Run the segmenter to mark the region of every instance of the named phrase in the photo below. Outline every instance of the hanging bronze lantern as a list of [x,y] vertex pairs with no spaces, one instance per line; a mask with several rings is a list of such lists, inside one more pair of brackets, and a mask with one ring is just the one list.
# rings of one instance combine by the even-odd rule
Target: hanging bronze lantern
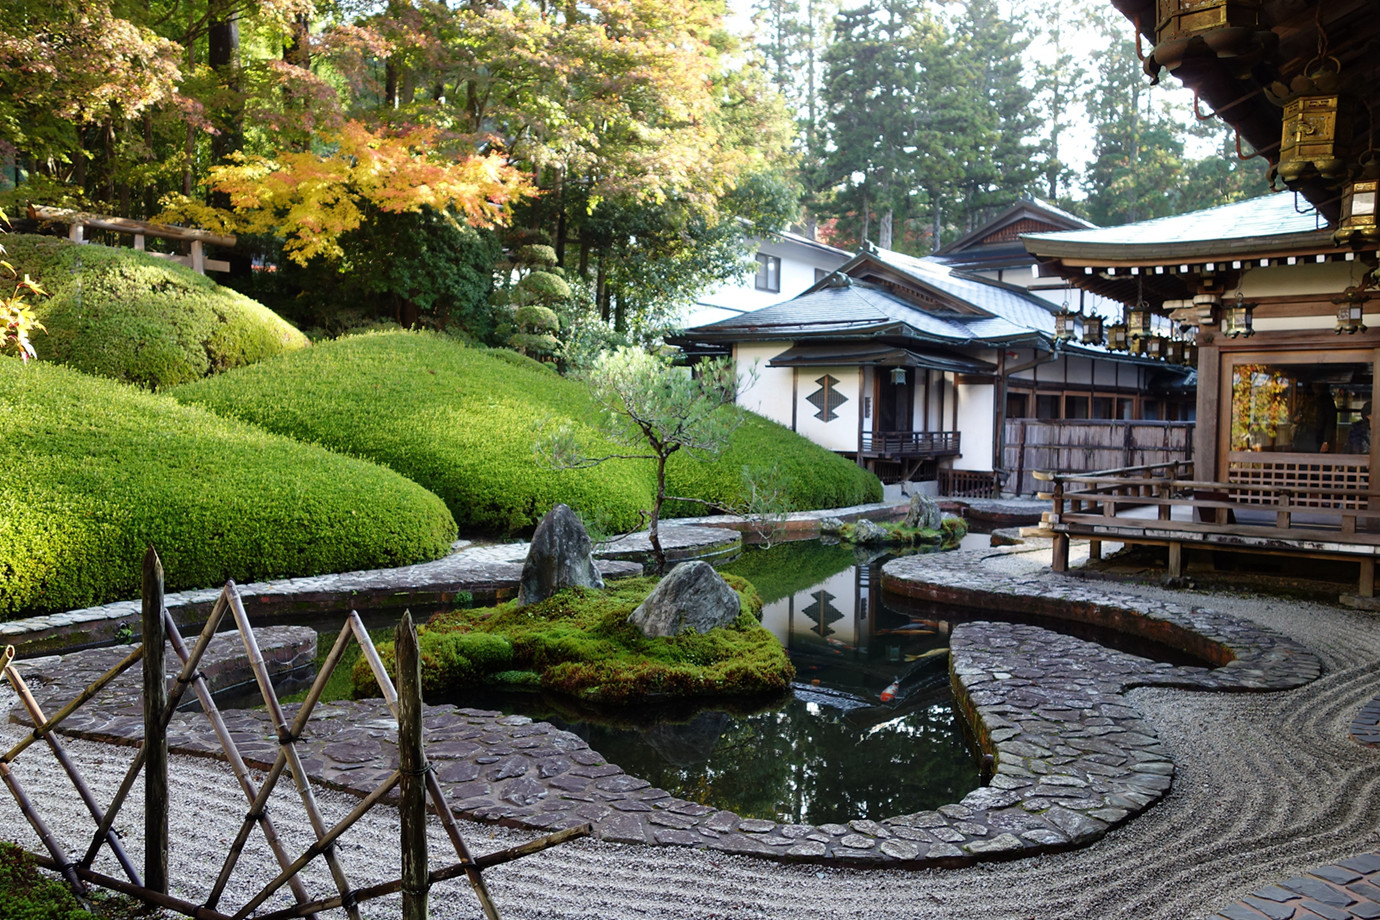
[[1062,309],[1055,314],[1055,340],[1061,342],[1075,338],[1077,334],[1077,320],[1080,315],[1068,308],[1066,301]]
[[1254,334],[1253,323],[1253,312],[1255,304],[1244,301],[1242,293],[1238,291],[1235,301],[1227,311],[1222,323],[1222,331],[1224,335],[1234,338],[1239,337],[1249,337]]
[[1158,81],[1158,71],[1162,68],[1174,71],[1187,60],[1196,57],[1239,59],[1242,65],[1249,65],[1277,46],[1278,38],[1261,20],[1262,0],[1157,0],[1156,45],[1144,62],[1145,71]]
[[1334,332],[1338,334],[1353,334],[1367,329],[1363,321],[1364,315],[1364,305],[1372,298],[1365,291],[1363,286],[1353,285],[1345,290],[1341,296],[1333,299],[1333,303],[1337,305],[1336,324]]
[[[1380,181],[1373,177],[1356,179],[1343,186],[1341,220],[1333,238],[1336,245],[1363,248],[1380,246],[1380,226],[1377,222],[1377,193],[1380,189]],[[1367,172],[1377,172],[1372,166]]]
[[1082,344],[1100,346],[1104,344],[1104,319],[1099,315],[1091,313],[1084,318],[1082,340]]
[[1186,366],[1197,368],[1198,364],[1199,350],[1199,346],[1194,341],[1188,341],[1184,343],[1184,353],[1181,363]]
[[1352,96],[1344,92],[1339,62],[1333,57],[1320,57],[1309,64],[1308,69],[1287,87],[1277,84],[1267,94],[1284,108],[1279,159],[1270,173],[1271,183],[1277,177],[1290,187],[1317,178],[1339,184],[1349,172],[1349,141],[1353,134],[1356,103]]
[[1129,351],[1129,343],[1128,328],[1126,322],[1118,322],[1107,327],[1107,348],[1114,351]]
[[1160,359],[1165,357],[1165,350],[1167,341],[1166,337],[1159,335],[1152,335],[1141,338],[1144,343],[1144,354],[1148,357],[1155,359]]
[[1163,358],[1167,363],[1176,364],[1180,364],[1184,363],[1184,359],[1185,343],[1180,339],[1171,337],[1165,341]]
[[1151,335],[1151,320],[1152,312],[1148,304],[1142,301],[1127,310],[1127,318],[1128,334],[1134,339]]

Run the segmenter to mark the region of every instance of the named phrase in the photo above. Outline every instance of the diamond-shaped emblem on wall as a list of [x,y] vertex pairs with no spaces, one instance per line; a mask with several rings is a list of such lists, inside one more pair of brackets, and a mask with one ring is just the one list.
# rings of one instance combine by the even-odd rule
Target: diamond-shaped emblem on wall
[[846,402],[847,398],[838,392],[835,388],[839,381],[828,374],[815,381],[821,388],[805,398],[819,410],[814,417],[826,422],[834,420],[837,416],[836,409]]

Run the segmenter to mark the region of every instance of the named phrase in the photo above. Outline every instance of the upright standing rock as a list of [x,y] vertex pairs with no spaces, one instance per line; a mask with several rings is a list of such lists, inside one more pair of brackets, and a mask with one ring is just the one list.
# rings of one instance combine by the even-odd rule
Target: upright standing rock
[[906,527],[928,530],[939,530],[942,525],[943,513],[934,499],[919,493],[911,495],[909,508],[904,522]]
[[661,581],[644,602],[629,615],[628,622],[636,626],[648,637],[671,637],[688,630],[699,633],[733,622],[742,610],[739,596],[709,564],[700,559],[680,564]]
[[564,588],[576,586],[602,588],[604,583],[592,556],[592,543],[579,519],[567,505],[557,503],[544,517],[536,529],[523,567],[518,598],[519,607],[541,602]]

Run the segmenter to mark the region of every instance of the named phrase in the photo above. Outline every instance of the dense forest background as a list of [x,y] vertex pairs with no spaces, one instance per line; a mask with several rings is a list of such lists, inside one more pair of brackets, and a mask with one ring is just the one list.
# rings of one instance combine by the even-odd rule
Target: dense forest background
[[0,202],[12,217],[30,202],[228,230],[241,236],[231,281],[304,327],[330,332],[381,319],[433,327],[574,365],[616,342],[653,340],[707,287],[745,272],[751,234],[796,225],[842,248],[864,241],[921,255],[959,237],[1023,195],[1036,195],[1103,225],[1160,216],[1265,191],[1261,170],[1237,160],[1231,134],[1214,119],[1196,121],[1179,93],[1151,86],[1141,70],[1130,25],[1105,3],[1083,0],[999,3],[994,0],[734,0],[626,0],[0,0]]

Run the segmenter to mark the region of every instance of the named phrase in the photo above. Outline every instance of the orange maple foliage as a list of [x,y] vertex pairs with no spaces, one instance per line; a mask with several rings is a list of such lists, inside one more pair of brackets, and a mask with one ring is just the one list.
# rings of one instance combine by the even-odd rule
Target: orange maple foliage
[[211,187],[228,195],[234,214],[225,223],[241,232],[274,234],[284,237],[286,253],[302,265],[316,257],[335,258],[342,254],[339,236],[360,226],[372,209],[396,213],[419,210],[424,206],[462,211],[470,225],[484,227],[507,223],[507,205],[536,193],[527,175],[511,165],[503,154],[495,152],[446,158],[435,151],[436,130],[418,129],[394,136],[372,131],[357,121],[349,121],[327,142],[334,148],[330,154],[283,152],[274,157],[235,155],[235,163],[210,169]]

